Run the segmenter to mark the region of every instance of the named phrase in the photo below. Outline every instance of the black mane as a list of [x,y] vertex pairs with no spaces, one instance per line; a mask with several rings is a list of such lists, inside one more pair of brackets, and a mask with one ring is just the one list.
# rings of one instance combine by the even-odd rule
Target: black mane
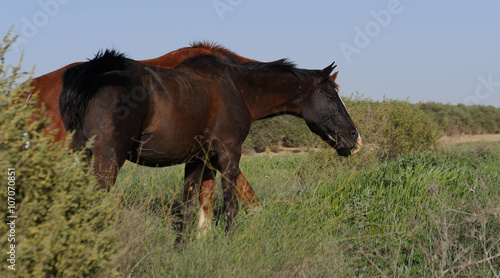
[[220,45],[215,42],[205,41],[197,41],[190,44],[191,47],[196,48],[204,48],[211,49],[215,54],[201,55],[199,56],[209,56],[220,62],[238,66],[241,66],[252,69],[261,69],[274,71],[281,72],[288,72],[294,74],[298,79],[302,81],[305,77],[314,75],[314,73],[318,71],[297,68],[296,64],[286,58],[280,59],[275,61],[264,63],[266,62],[252,62],[242,63],[238,62],[238,55],[230,50]]
[[302,81],[306,77],[312,76],[314,71],[298,68],[297,68],[296,64],[286,58],[285,58],[265,63],[261,62],[248,62],[241,65],[248,68],[253,68],[273,71],[282,72],[288,72],[294,74],[298,79]]
[[99,60],[104,63],[106,63],[103,61],[109,61],[127,59],[127,57],[125,54],[118,51],[114,49],[105,49],[104,51],[100,50],[97,53],[93,59],[88,59],[89,63],[94,61]]
[[305,69],[297,68],[296,64],[286,58],[280,59],[275,61],[267,62],[252,62],[240,63],[235,60],[231,54],[220,53],[218,54],[210,54],[187,58],[186,60],[195,59],[202,57],[208,57],[222,63],[250,69],[254,69],[267,70],[275,72],[291,73],[297,77],[302,82],[304,78],[313,76],[318,70],[309,70]]
[[[103,73],[118,70],[123,70],[127,68],[127,64],[129,60],[124,54],[114,50],[107,49],[104,51],[99,51],[93,59],[89,59],[88,62],[77,65],[67,69],[63,75],[63,89],[60,95],[59,101],[59,105],[62,118],[66,120],[65,126],[67,130],[73,130],[81,127],[87,104],[93,97],[98,88],[108,85],[118,84],[125,85],[130,83],[130,81],[122,77],[115,75],[108,75],[104,78],[98,78]],[[87,81],[92,79],[92,82]]]

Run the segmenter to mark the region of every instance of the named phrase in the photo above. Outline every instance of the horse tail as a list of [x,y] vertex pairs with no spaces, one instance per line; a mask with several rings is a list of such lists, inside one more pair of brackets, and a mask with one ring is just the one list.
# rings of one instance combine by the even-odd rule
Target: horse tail
[[62,79],[63,87],[59,99],[59,105],[60,111],[66,130],[76,130],[77,134],[81,130],[88,103],[102,87],[109,85],[115,85],[119,84],[125,86],[127,81],[126,78],[117,74],[102,74],[113,71],[126,69],[128,60],[125,55],[114,50],[105,50],[105,52],[99,51],[92,60],[69,68],[65,72]]

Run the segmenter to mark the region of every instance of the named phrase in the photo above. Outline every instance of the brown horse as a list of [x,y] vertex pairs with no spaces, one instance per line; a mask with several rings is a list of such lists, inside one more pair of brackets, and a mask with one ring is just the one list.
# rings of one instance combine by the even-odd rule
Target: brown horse
[[[253,62],[242,64],[236,63],[226,56],[199,56],[187,59],[170,70],[149,66],[129,59],[113,51],[107,51],[88,62],[68,69],[64,75],[63,86],[59,101],[63,121],[67,130],[75,130],[73,144],[77,149],[82,148],[91,137],[97,135],[95,146],[89,154],[95,156],[95,172],[101,177],[100,181],[103,186],[112,185],[120,168],[127,159],[138,164],[156,167],[185,163],[184,211],[185,223],[190,223],[194,206],[193,196],[197,196],[200,184],[213,180],[213,169],[217,169],[222,175],[222,186],[227,228],[231,227],[238,210],[237,185],[243,179],[239,166],[241,147],[253,121],[286,113],[302,117],[313,132],[317,134],[341,154],[347,156],[359,146],[361,139],[340,98],[335,81],[336,74],[330,77],[333,64],[322,70],[309,70],[299,69],[285,60],[268,63]],[[202,209],[206,202],[200,199]]]
[[[55,141],[62,141],[66,138],[67,133],[63,123],[59,109],[58,101],[62,88],[62,81],[63,73],[68,69],[84,62],[77,62],[64,67],[31,80],[31,86],[33,89],[26,97],[30,100],[31,96],[34,92],[38,92],[39,101],[44,104],[47,117],[52,121],[47,128],[47,132],[53,131]],[[153,59],[138,61],[153,66],[167,68],[171,68],[179,64],[187,58],[200,55],[223,55],[229,57],[237,63],[256,62],[255,60],[250,59],[240,56],[233,52],[221,46],[214,43],[204,42],[197,42],[188,47],[178,49],[162,56]],[[238,193],[242,200],[251,206],[259,206],[254,191],[243,175],[239,178],[238,189]],[[215,186],[215,179],[208,179],[203,183],[200,198],[200,203],[205,203],[205,207],[206,211],[211,211],[213,195],[212,193]],[[200,221],[209,216],[200,214]],[[208,173],[208,168],[204,170]]]

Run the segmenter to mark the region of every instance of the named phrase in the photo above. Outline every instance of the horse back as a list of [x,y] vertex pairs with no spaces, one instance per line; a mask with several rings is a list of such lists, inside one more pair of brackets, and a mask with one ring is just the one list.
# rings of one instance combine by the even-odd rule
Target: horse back
[[239,145],[247,135],[251,122],[251,117],[236,87],[224,67],[195,58],[193,62],[187,61],[169,70],[146,67],[146,69],[151,70],[149,87],[148,102],[150,112],[146,118],[140,137],[138,141],[144,142],[141,149],[141,164],[171,165],[184,162],[198,155],[204,156],[208,150],[213,149],[217,143]]

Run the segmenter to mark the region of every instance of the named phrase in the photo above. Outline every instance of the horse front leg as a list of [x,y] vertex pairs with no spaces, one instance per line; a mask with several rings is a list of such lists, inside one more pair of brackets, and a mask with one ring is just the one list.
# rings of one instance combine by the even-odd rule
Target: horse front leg
[[[241,152],[229,152],[228,153],[226,149],[223,153],[219,153],[219,169],[218,169],[222,176],[222,180],[221,184],[224,203],[224,212],[226,219],[226,230],[227,232],[231,231],[234,227],[234,220],[239,210],[239,205],[237,196],[239,192],[238,191],[238,178],[241,174],[241,170],[239,168],[239,161],[241,156]],[[241,177],[239,182],[242,183]]]
[[[192,219],[195,212],[196,202],[196,196],[198,196],[198,192],[200,189],[200,185],[202,182],[203,175],[204,165],[203,161],[198,160],[194,161],[188,162],[184,168],[184,194],[182,198],[183,203],[184,227],[191,225]],[[211,183],[207,183],[205,186],[209,185]]]
[[[125,151],[118,152],[117,149],[104,146],[96,146],[92,151],[93,156],[94,160],[94,173],[97,179],[98,179],[99,189],[109,191],[116,181],[117,176],[120,169],[123,165],[127,157],[123,153]],[[121,153],[123,155],[116,155],[116,153]]]
[[118,165],[112,160],[108,160],[108,158],[103,158],[96,155],[95,158],[94,169],[94,173],[97,179],[98,179],[99,189],[109,191],[116,181],[117,176],[119,169]]

